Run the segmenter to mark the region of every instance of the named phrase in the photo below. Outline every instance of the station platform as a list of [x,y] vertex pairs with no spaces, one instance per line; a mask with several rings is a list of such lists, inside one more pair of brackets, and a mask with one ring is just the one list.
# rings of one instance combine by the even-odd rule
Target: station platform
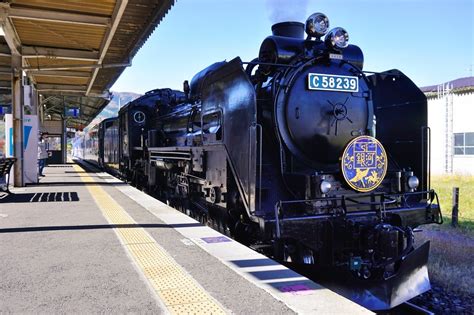
[[275,262],[219,233],[106,173],[100,172],[76,163],[47,166],[39,184],[11,189],[12,195],[0,196],[0,313],[124,313],[201,314],[369,314],[369,311]]

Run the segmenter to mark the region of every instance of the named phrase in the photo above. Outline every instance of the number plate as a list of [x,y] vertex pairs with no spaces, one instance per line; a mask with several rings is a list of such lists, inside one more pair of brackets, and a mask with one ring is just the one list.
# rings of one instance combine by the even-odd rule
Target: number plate
[[354,76],[347,76],[335,75],[312,73],[308,73],[308,88],[311,90],[324,90],[329,91],[352,92],[358,92],[359,88],[359,81],[358,77]]

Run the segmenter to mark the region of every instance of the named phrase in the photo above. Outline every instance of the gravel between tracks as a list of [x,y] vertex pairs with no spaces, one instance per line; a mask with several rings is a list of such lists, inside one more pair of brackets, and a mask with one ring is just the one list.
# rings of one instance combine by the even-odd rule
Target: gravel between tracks
[[474,314],[474,297],[471,295],[465,295],[457,292],[449,291],[436,284],[432,284],[432,289],[429,291],[409,301],[414,304],[427,309],[437,314]]
[[474,314],[474,279],[473,275],[474,271],[473,265],[474,259],[474,234],[459,229],[455,229],[445,225],[441,226],[423,226],[424,231],[416,234],[418,246],[429,240],[431,243],[430,255],[428,269],[433,289],[410,301],[415,304],[424,307],[438,314]]

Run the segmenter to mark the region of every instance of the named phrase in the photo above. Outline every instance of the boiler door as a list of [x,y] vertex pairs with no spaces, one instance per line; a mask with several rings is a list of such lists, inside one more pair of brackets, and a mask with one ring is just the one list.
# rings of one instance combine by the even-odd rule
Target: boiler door
[[304,66],[296,71],[286,90],[283,86],[277,98],[277,116],[279,130],[287,146],[293,154],[305,160],[320,163],[336,163],[341,156],[345,146],[351,139],[367,133],[368,111],[369,113],[368,88],[362,76],[350,64],[333,61],[329,64]]

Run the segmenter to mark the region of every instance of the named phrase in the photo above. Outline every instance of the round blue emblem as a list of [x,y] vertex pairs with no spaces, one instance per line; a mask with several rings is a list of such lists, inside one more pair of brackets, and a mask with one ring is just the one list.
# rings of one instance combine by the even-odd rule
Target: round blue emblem
[[344,151],[341,162],[342,173],[349,186],[358,191],[363,192],[368,192],[378,187],[384,178],[387,170],[387,155],[381,143],[375,138],[368,136],[360,136],[353,139],[349,142]]

